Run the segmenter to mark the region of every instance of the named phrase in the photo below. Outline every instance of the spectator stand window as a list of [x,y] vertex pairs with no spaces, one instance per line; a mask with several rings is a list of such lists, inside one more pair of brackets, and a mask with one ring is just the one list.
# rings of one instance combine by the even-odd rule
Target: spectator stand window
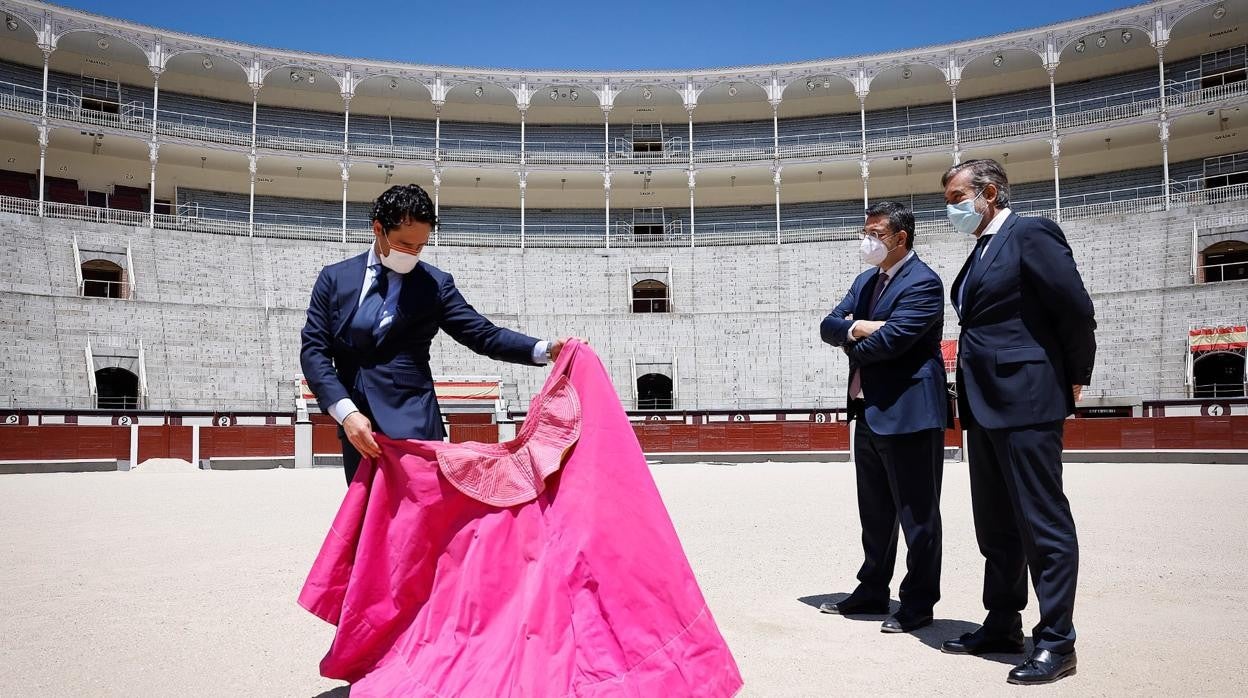
[[1245,396],[1245,383],[1248,379],[1245,374],[1245,356],[1248,351],[1248,326],[1241,324],[1224,325],[1192,328],[1189,332],[1188,381],[1194,398],[1236,398]]
[[73,240],[73,251],[76,270],[78,295],[84,297],[119,299],[130,299],[134,297],[133,261],[129,245],[124,249],[92,249],[80,246],[76,236]]
[[671,276],[671,267],[665,268],[635,268],[630,270],[630,304],[633,313],[672,313],[672,302],[670,282]]
[[675,410],[676,397],[674,364],[667,362],[634,362],[636,398],[636,410]]

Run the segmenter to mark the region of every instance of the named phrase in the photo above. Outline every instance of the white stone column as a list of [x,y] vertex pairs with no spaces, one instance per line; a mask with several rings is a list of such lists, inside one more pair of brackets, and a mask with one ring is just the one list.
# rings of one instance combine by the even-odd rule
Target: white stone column
[[960,140],[958,118],[957,88],[960,83],[960,79],[951,79],[946,82],[951,89],[953,126],[952,130],[953,146],[953,163],[955,166],[961,163]]
[[773,168],[773,178],[775,198],[776,243],[781,244],[781,207],[780,203],[781,187],[781,172],[782,168],[777,160]]
[[863,188],[863,195],[864,211],[870,207],[869,200],[869,184],[870,165],[869,161],[864,159],[860,161],[860,172]]
[[604,116],[604,166],[610,168],[610,141],[609,118],[612,107],[604,105],[602,109]]
[[520,239],[521,249],[526,248],[526,200],[527,178],[527,170],[521,169],[519,173],[520,216]]
[[249,195],[248,226],[249,236],[254,236],[255,191],[257,167],[257,128],[258,94],[262,86],[261,82],[253,81],[250,85],[253,95],[251,130],[251,145],[249,157],[250,186]]
[[248,228],[249,237],[254,236],[254,213],[255,189],[257,173],[257,155],[254,147],[249,154],[248,158],[249,180],[250,180],[249,191]]
[[612,173],[608,164],[602,173],[604,194],[604,233],[605,247],[610,250],[611,244],[611,203],[610,199],[612,182]]
[[349,127],[350,111],[349,107],[353,94],[349,92],[344,91],[342,95],[344,103],[344,123],[343,146],[343,151],[344,157],[349,157]]
[[1049,77],[1051,121],[1051,132],[1050,136],[1051,154],[1053,166],[1054,191],[1055,195],[1055,217],[1057,222],[1061,222],[1061,209],[1060,160],[1060,137],[1058,132],[1056,108],[1055,83],[1055,72],[1058,64],[1054,63],[1046,66]]
[[519,161],[522,169],[526,166],[527,162],[526,147],[526,123],[527,107],[520,107],[520,148]]
[[49,141],[50,133],[48,122],[48,95],[49,65],[50,55],[56,49],[52,44],[40,42],[39,46],[43,54],[42,83],[42,96],[40,124],[38,128],[39,134],[40,159],[38,189],[38,215],[42,217],[45,213],[46,154]]
[[1159,139],[1162,147],[1163,183],[1165,210],[1171,210],[1171,194],[1168,145],[1170,137],[1168,111],[1168,103],[1165,86],[1164,49],[1168,42],[1164,40],[1154,43],[1158,56],[1159,82]]
[[350,171],[350,161],[345,159],[340,163],[342,184],[342,198],[341,241],[347,243],[347,200],[349,187]]
[[865,110],[865,101],[869,93],[861,83],[856,92],[860,105],[860,122],[861,138],[860,161],[860,171],[863,187],[864,212],[869,206],[869,196],[868,191],[869,169]]
[[150,172],[149,185],[149,226],[154,227],[156,184],[156,171],[158,159],[159,145],[157,138],[157,134],[159,94],[159,79],[163,71],[162,67],[153,64],[150,68],[154,76],[153,93],[152,122],[149,147]]
[[434,245],[438,247],[440,240],[440,189],[442,178],[442,170],[440,166],[436,166],[433,170],[434,201],[435,213],[435,217],[439,217],[439,226],[434,231]]
[[433,103],[435,111],[435,141],[434,156],[435,162],[439,168],[442,160],[442,151],[440,142],[441,120],[441,112],[445,103],[444,100],[434,100]]
[[695,202],[696,170],[690,168],[687,173],[688,180],[689,196],[690,226],[690,246],[695,247]]

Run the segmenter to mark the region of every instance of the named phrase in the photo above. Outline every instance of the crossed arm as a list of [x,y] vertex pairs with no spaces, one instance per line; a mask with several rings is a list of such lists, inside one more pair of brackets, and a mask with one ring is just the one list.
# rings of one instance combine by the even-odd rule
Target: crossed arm
[[865,330],[871,330],[869,335],[847,347],[846,351],[852,362],[860,366],[868,365],[896,358],[905,352],[943,318],[943,289],[938,277],[928,277],[919,281],[903,291],[898,298],[893,311],[887,321],[866,326]]

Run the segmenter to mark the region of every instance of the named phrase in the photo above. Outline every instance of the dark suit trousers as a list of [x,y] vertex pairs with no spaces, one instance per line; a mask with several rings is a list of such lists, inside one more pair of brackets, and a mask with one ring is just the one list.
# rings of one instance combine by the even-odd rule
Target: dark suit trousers
[[355,474],[362,459],[362,455],[359,452],[344,435],[340,437],[342,448],[344,473],[348,486],[353,481]]
[[[362,455],[350,442],[340,426],[339,436],[342,447],[344,473],[348,486],[352,481],[362,459]],[[374,431],[377,426],[366,397],[361,390],[351,390],[351,397],[357,408],[372,424]]]
[[874,433],[863,418],[857,421],[854,448],[858,503],[864,552],[864,562],[858,574],[859,585],[854,595],[863,599],[887,601],[895,563],[899,524],[909,550],[906,558],[907,572],[900,585],[899,594],[902,608],[915,613],[929,613],[940,597],[939,587],[942,555],[942,527],[939,504],[943,472],[943,433],[935,428],[910,434],[887,436]]
[[984,626],[996,632],[1007,632],[1022,626],[1020,612],[1027,603],[1027,570],[1031,573],[1040,612],[1040,621],[1033,630],[1034,647],[1064,654],[1074,649],[1073,611],[1078,571],[1078,545],[1073,517],[1062,486],[1062,451],[1063,421],[1020,428],[989,430],[973,424],[968,427],[969,470],[974,520],[979,547],[986,560],[983,599],[988,615]]

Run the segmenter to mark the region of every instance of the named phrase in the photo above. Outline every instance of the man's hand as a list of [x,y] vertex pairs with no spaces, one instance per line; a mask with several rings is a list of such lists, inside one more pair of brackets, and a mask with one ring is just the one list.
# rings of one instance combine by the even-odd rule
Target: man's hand
[[374,438],[371,423],[362,413],[356,411],[347,416],[342,425],[349,441],[364,457],[375,458],[381,455],[381,450]]
[[578,337],[571,336],[573,337],[566,337],[555,340],[549,344],[549,352],[552,361],[557,359],[564,346],[571,341],[577,341],[585,344],[589,344],[588,340]]
[[1073,396],[1075,401],[1078,402],[1081,398],[1082,391],[1083,387],[1082,385],[1073,385],[1072,388]]
[[885,321],[879,321],[859,320],[853,326],[851,332],[851,337],[856,340],[865,338],[877,331],[885,325]]

